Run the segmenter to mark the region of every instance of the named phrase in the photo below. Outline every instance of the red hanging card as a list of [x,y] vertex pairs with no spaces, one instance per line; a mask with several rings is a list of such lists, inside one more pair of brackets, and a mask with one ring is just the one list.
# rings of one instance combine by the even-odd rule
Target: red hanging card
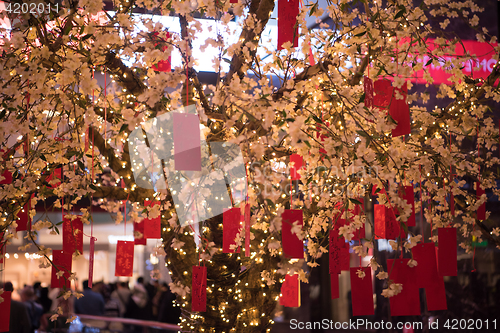
[[244,217],[245,231],[245,254],[248,258],[250,255],[250,226],[250,206],[247,202],[245,205]]
[[173,124],[174,154],[175,170],[192,171],[201,171],[201,150],[200,127],[199,117],[195,114],[189,114],[173,113]]
[[[353,316],[359,316],[372,315],[374,314],[373,293],[371,273],[371,267],[351,267],[350,270],[351,290],[352,310]],[[362,270],[366,275],[362,278],[358,277],[357,272],[358,270]]]
[[457,233],[456,228],[438,228],[438,243],[439,247],[438,256],[438,271],[441,276],[457,276]]
[[335,274],[330,274],[331,290],[331,299],[335,299],[339,298],[339,274],[333,273]]
[[425,288],[426,301],[427,305],[427,310],[430,311],[447,310],[447,302],[445,286],[444,282],[443,277],[440,276],[434,283],[427,288]]
[[291,42],[294,48],[298,46],[298,33],[297,16],[299,13],[299,0],[278,0],[278,17],[277,21],[278,27],[278,50],[283,49],[282,45],[287,42]]
[[[480,205],[477,211],[477,219],[482,221],[486,219],[486,206],[484,202],[482,205]],[[485,190],[481,187],[481,183],[480,182],[476,182],[476,196],[478,200],[479,200],[481,196],[485,193]]]
[[6,178],[0,181],[0,185],[3,184],[11,184],[13,180],[12,173],[10,171],[6,170],[4,170],[2,174],[2,177]]
[[95,237],[91,237],[90,240],[89,259],[89,269],[88,284],[89,288],[92,288],[93,280],[94,257],[95,246],[95,242],[96,238]]
[[302,210],[297,210],[285,209],[282,215],[282,243],[283,253],[286,258],[297,259],[304,259],[303,248],[303,240],[299,239],[296,234],[292,232],[293,223],[297,222],[297,226],[298,224],[301,228],[303,224],[303,214]]
[[287,307],[300,307],[300,283],[298,278],[298,274],[290,275],[287,274],[281,288],[280,305]]
[[412,185],[409,186],[404,186],[404,191],[403,196],[402,196],[405,201],[412,206],[412,212],[407,221],[405,222],[408,227],[413,227],[416,225],[415,214],[414,190],[414,189]]
[[417,277],[417,286],[420,288],[426,288],[433,284],[436,279],[438,279],[436,256],[435,251],[435,247],[434,243],[420,243],[412,248],[413,259],[417,261],[417,266],[415,266],[415,273]]
[[345,242],[344,241],[342,245],[341,243],[340,252],[340,263],[341,271],[349,271],[350,267],[350,255],[349,248],[350,250],[349,243]]
[[[52,181],[53,181],[53,183],[48,185],[49,188],[54,188],[58,187],[61,183],[62,175],[62,170],[61,168],[57,168],[53,170],[53,172],[44,180],[48,183]],[[60,181],[55,181],[55,180],[59,180]]]
[[234,249],[236,250],[231,249],[231,245],[235,245],[236,243],[235,239],[237,234],[241,232],[241,210],[238,206],[234,208],[228,209],[223,212],[223,253],[239,253],[241,248]]
[[399,222],[396,220],[394,212],[389,208],[384,205],[376,204],[374,206],[374,219],[375,239],[395,239],[400,235],[400,231]]
[[17,223],[16,231],[25,231],[31,229],[31,218],[29,217],[30,203],[29,201],[17,214],[18,221],[17,219],[16,223]]
[[73,220],[65,217],[63,220],[63,252],[73,254],[77,249],[80,254],[83,254],[83,223],[79,215]]
[[[393,94],[389,110],[389,114],[392,118],[397,124],[396,128],[392,130],[392,137],[396,137],[409,134],[411,133],[411,125],[410,112],[409,107],[406,101],[407,91],[407,85],[406,81],[401,89],[393,89]],[[398,91],[400,95],[403,95],[403,99],[396,99],[396,91]]]
[[341,267],[340,263],[342,243],[345,243],[343,238],[339,238],[338,229],[335,228],[329,231],[329,274],[341,274]]
[[[364,213],[364,199],[362,198],[356,198],[356,200],[361,202],[361,205],[357,204],[356,203],[352,212],[355,216],[359,216],[363,211]],[[364,224],[361,228],[354,231],[354,235],[352,239],[353,240],[358,240],[362,239],[366,237],[365,230],[365,226]]]
[[446,296],[443,277],[438,274],[437,265],[435,246],[434,243],[421,243],[412,248],[413,257],[417,262],[417,266],[415,266],[415,274],[417,281],[416,283],[418,288],[425,288],[428,311],[443,310],[447,308],[446,300]]
[[207,268],[204,266],[193,266],[192,279],[192,286],[191,290],[192,294],[192,312],[206,312],[206,300],[207,294],[206,296],[207,280]]
[[116,255],[115,272],[115,276],[120,276],[131,277],[133,274],[134,250],[134,242],[130,241],[117,241]]
[[393,316],[407,316],[420,315],[420,306],[419,289],[416,284],[415,268],[407,265],[409,259],[387,259],[387,267],[389,274],[389,278],[396,283],[402,284],[402,291],[398,294],[389,298],[391,314]]
[[[143,219],[144,229],[144,238],[147,239],[160,239],[161,237],[161,214],[157,217],[152,219],[148,218]],[[147,201],[147,199],[144,203],[145,206],[148,207],[152,205],[160,205],[160,201],[151,202],[153,201]]]
[[5,242],[3,238],[4,234],[2,231],[0,234],[0,264],[3,264],[4,256],[4,252]]
[[4,291],[0,296],[1,297],[3,298],[3,302],[0,303],[0,332],[9,332],[10,317],[11,301],[11,292],[9,291]]
[[230,0],[230,3],[238,3],[238,0]]
[[137,245],[145,245],[147,244],[147,240],[144,236],[144,220],[139,221],[141,222],[135,222],[133,223],[134,227],[134,244]]
[[[171,57],[169,56],[167,61],[163,60],[159,61],[157,65],[153,65],[152,68],[156,71],[167,72],[171,72]],[[158,32],[156,32],[154,33],[154,37],[156,40],[160,39],[156,36],[158,36]],[[163,46],[162,49],[163,53],[168,48],[167,46]],[[166,38],[170,38],[170,33],[168,32],[166,32]],[[155,46],[157,45],[156,43]]]
[[393,95],[393,89],[391,81],[385,79],[375,80],[374,85],[373,106],[379,108],[387,109],[389,107],[392,95]]
[[300,180],[301,174],[300,176],[299,171],[303,166],[303,159],[301,155],[297,154],[294,154],[290,155],[290,175],[292,180]]
[[364,79],[364,90],[365,96],[364,103],[367,108],[371,108],[373,106],[374,100],[374,89],[373,80],[365,76]]
[[[52,288],[64,288],[70,289],[70,281],[69,279],[71,271],[72,265],[72,253],[66,252],[59,250],[53,250],[52,255],[53,256],[52,261],[51,287]],[[63,271],[63,275],[60,277],[57,276],[57,272]]]

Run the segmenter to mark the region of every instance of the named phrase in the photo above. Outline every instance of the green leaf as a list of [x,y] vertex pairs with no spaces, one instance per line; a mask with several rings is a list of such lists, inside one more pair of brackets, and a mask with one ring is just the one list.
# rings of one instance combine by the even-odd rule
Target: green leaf
[[304,143],[309,147],[307,148],[311,148],[311,143],[310,145],[309,141],[305,140]]
[[323,124],[323,122],[320,118],[315,115],[312,115],[312,117],[316,122],[317,123]]
[[363,205],[362,202],[356,199],[349,198],[349,202],[350,201],[354,204],[359,205]]
[[404,17],[402,16],[406,13],[406,9],[402,9],[404,10],[400,10],[395,16],[395,19],[397,19],[401,17]]
[[368,32],[366,30],[362,32],[355,35],[353,36],[356,37],[360,37],[366,34]]

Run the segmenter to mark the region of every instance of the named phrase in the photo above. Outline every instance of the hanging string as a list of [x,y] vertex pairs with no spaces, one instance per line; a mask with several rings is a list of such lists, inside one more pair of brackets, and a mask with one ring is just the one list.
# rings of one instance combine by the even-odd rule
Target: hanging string
[[106,74],[105,67],[103,68],[104,76],[104,144],[106,147],[107,129],[107,98],[106,100],[107,92],[107,87]]
[[419,165],[419,169],[420,173],[419,178],[420,196],[420,223],[421,227],[422,239],[421,238],[422,243],[425,243],[424,231],[423,214],[424,207],[423,206],[423,200],[422,183],[422,179],[421,175],[422,175],[421,165]]

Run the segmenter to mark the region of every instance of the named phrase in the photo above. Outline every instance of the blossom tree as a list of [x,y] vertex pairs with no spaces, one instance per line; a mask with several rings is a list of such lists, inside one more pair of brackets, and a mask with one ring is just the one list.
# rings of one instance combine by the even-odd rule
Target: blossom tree
[[[318,258],[332,251],[331,232],[335,230],[343,243],[347,239],[358,256],[372,258],[363,263],[388,283],[385,296],[395,296],[402,290],[375,256],[367,257],[377,238],[391,238],[392,247],[413,266],[418,265],[411,250],[419,242],[438,242],[438,228],[456,227],[464,241],[459,245],[466,251],[472,251],[472,237],[486,238],[498,246],[500,229],[488,215],[480,216],[487,198],[485,191],[498,196],[496,185],[498,130],[492,119],[491,103],[500,99],[496,83],[500,70],[495,61],[487,77],[474,75],[482,65],[461,40],[442,30],[453,20],[464,20],[498,62],[497,40],[480,27],[477,14],[482,10],[472,1],[423,1],[416,7],[411,0],[368,1],[331,0],[322,10],[314,0],[301,5],[293,25],[300,42],[294,47],[294,37],[280,45],[262,42],[277,0],[203,1],[115,1],[107,13],[101,0],[51,2],[49,11],[21,14],[5,11],[1,14],[13,24],[5,31],[2,45],[1,132],[1,231],[7,244],[15,236],[22,213],[34,217],[37,203],[55,200],[49,209],[61,209],[66,216],[84,202],[89,207],[79,212],[84,223],[92,223],[92,203],[113,212],[117,223],[125,222],[121,208],[125,199],[133,206],[127,217],[135,222],[161,216],[163,250],[182,312],[181,328],[201,332],[269,332],[285,274],[295,274],[305,283]],[[229,203],[226,208],[250,206],[248,233],[237,231],[231,251],[223,251],[223,214],[208,217],[197,224],[182,223],[168,162],[152,151],[165,142],[153,140],[147,124],[191,104],[199,115],[205,143],[225,142],[239,146],[247,172],[248,194],[244,204]],[[193,45],[201,31],[200,16],[216,20],[220,30],[202,46],[220,50],[213,62],[219,80],[213,85],[203,85],[194,66]],[[292,223],[289,234],[305,245],[301,259],[286,257],[283,247],[284,213],[291,209],[303,211],[303,224]],[[50,250],[36,240],[39,232],[46,228],[57,232],[59,222],[43,218],[32,222],[25,237],[45,260],[41,266],[51,267]],[[206,311],[192,311],[193,266],[206,266]],[[391,215],[396,237],[382,234],[368,205],[376,196],[379,208]],[[164,27],[151,17],[134,15],[140,7],[159,15],[177,17],[178,28]],[[184,196],[198,195],[203,203],[215,195],[209,181]],[[308,16],[320,18],[326,14],[333,24],[320,23],[321,29],[308,30],[305,21]],[[169,71],[159,70],[176,53],[183,61]],[[448,82],[436,84],[430,68],[440,67]],[[138,128],[145,131],[142,146],[128,138]],[[415,191],[414,204],[405,198],[405,186]],[[412,215],[420,216],[420,226],[414,227],[407,223]],[[228,25],[235,16],[239,28],[234,31]],[[145,201],[160,201],[160,206],[145,207]],[[367,225],[373,231],[359,237],[359,233]],[[430,226],[430,234],[422,238],[423,226]],[[364,278],[366,270],[359,267],[356,275]],[[105,85],[98,83],[96,76],[106,77]],[[169,186],[153,182],[163,177]],[[297,177],[290,176],[290,168],[299,171]],[[444,106],[428,105],[430,98]],[[434,89],[416,89],[415,83]],[[137,177],[143,169],[145,181]],[[476,184],[476,192],[466,185]],[[181,33],[166,33],[168,28]],[[228,196],[235,197],[228,186]]]

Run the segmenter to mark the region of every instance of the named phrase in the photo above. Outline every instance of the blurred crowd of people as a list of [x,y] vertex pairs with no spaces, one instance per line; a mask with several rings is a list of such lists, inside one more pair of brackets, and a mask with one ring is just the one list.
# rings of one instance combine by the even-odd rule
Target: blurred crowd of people
[[[87,280],[82,283],[82,290],[77,290],[85,296],[78,299],[71,297],[67,299],[61,298],[62,289],[51,289],[44,287],[38,281],[32,286],[26,285],[12,294],[10,321],[10,333],[32,333],[36,330],[51,332],[70,327],[66,320],[73,315],[83,314],[87,315],[128,318],[161,322],[165,323],[178,324],[180,320],[181,309],[174,303],[176,296],[170,290],[167,283],[154,280],[145,283],[144,278],[139,277],[131,289],[128,282],[119,282],[106,284],[101,281],[94,282],[90,289]],[[14,288],[12,282],[5,282],[0,288],[14,292]],[[142,332],[142,327],[129,326],[124,329],[129,332]],[[58,312],[59,307],[59,318],[54,321],[50,320],[53,315]]]

